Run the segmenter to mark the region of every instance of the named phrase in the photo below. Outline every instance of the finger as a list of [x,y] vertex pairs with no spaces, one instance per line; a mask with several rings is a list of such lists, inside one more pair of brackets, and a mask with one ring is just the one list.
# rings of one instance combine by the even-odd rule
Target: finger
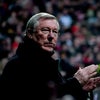
[[90,78],[94,77],[97,73],[98,72],[94,72],[90,74],[89,77]]
[[98,67],[98,65],[92,65],[90,69],[89,67],[89,72],[92,73],[97,71]]
[[100,83],[100,77],[95,77],[94,80],[95,82]]
[[88,74],[92,74],[97,71],[98,65],[91,65],[89,66],[84,70],[87,71]]

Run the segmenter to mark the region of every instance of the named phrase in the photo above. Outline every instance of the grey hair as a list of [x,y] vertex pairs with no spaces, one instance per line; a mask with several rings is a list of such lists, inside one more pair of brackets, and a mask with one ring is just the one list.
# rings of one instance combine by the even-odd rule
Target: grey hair
[[59,22],[58,22],[56,17],[55,16],[48,13],[42,12],[37,14],[36,14],[31,17],[28,21],[26,25],[26,34],[29,33],[31,33],[35,31],[33,30],[37,27],[35,26],[38,26],[39,22],[39,19],[43,18],[44,19],[55,19],[57,21],[58,29],[59,30],[60,29]]

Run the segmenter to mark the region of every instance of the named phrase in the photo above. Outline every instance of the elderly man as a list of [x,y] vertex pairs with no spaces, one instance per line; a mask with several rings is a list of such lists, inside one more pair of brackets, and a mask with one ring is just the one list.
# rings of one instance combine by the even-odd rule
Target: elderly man
[[94,77],[97,73],[96,71],[98,67],[98,66],[93,64],[82,69],[80,68],[74,75],[74,76],[65,80],[61,75],[58,69],[59,64],[59,60],[56,60],[52,58],[52,56],[55,52],[55,48],[59,34],[60,27],[56,17],[50,14],[41,12],[43,13],[34,14],[28,21],[26,27],[26,35],[23,40],[23,41],[19,46],[16,52],[16,55],[12,58],[10,60],[6,65],[1,76],[1,81],[9,81],[11,84],[6,87],[11,89],[11,93],[9,92],[8,92],[11,97],[13,93],[15,97],[21,97],[26,98],[28,97],[37,100],[51,100],[52,95],[54,95],[55,99],[60,98],[67,94],[71,95],[76,100],[87,100],[87,94],[90,90],[94,89],[96,85],[100,80],[100,78],[96,77],[94,79]]

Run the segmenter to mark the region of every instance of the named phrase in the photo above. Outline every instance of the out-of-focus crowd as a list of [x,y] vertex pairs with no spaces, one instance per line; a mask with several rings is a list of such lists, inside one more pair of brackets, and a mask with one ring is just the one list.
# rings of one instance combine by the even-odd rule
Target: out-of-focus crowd
[[[9,59],[11,57],[14,55],[19,44],[21,42],[25,32],[25,26],[28,19],[33,15],[39,12],[47,12],[52,14],[56,16],[61,26],[60,34],[59,39],[57,45],[55,49],[57,50],[57,55],[63,59],[67,64],[67,66],[73,67],[77,67],[79,66],[83,67],[93,63],[98,64],[100,63],[100,1],[98,0],[0,0],[0,75],[5,65]],[[64,73],[61,74],[66,75],[66,68],[61,68],[63,72]]]
[[48,12],[56,16],[58,19],[61,26],[60,35],[58,43],[56,48],[58,52],[60,57],[64,59],[69,63],[72,65],[76,65],[81,64],[82,68],[83,67],[92,63],[100,64],[100,51],[99,53],[100,46],[100,20],[100,4],[99,0],[87,0],[89,1],[83,0],[39,0],[12,0],[14,1],[6,0],[1,0],[0,3],[0,62],[0,66],[4,65],[9,57],[13,56],[17,48],[19,43],[21,42],[25,32],[25,26],[27,21],[30,17],[36,13],[41,12]]

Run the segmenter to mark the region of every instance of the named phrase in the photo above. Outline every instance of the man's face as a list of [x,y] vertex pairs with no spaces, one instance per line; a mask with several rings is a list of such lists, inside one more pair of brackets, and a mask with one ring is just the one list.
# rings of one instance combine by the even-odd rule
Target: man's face
[[57,25],[58,27],[56,20],[52,19],[45,19],[47,20],[41,19],[39,22],[39,24],[35,33],[33,33],[32,38],[33,40],[39,44],[42,49],[48,51],[49,52],[53,51],[56,45],[57,39],[58,39],[59,31],[58,33],[58,29]]

